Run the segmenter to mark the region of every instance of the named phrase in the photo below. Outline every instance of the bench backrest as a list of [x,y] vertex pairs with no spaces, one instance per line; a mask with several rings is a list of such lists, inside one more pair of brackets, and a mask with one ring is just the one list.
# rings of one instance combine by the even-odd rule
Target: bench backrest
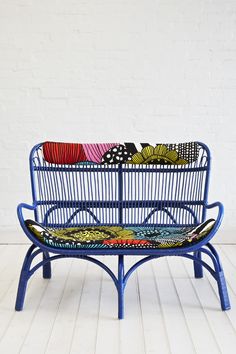
[[[156,225],[195,225],[205,220],[205,208],[207,201],[210,161],[210,155],[208,147],[201,143],[197,143],[154,145],[148,148],[148,144],[135,145],[130,143],[119,144],[76,144],[40,143],[33,148],[30,155],[30,165],[33,201],[37,206],[35,213],[36,220],[46,226],[59,227],[65,226],[92,225],[99,223],[103,225],[137,225],[141,224]],[[156,156],[153,152],[155,148]]]

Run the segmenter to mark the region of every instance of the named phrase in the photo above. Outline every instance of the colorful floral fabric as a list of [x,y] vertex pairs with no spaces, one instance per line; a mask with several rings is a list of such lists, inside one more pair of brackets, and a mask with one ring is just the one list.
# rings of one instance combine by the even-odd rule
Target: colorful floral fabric
[[175,144],[156,144],[152,145],[147,143],[133,144],[135,143],[121,143],[79,144],[66,143],[48,142],[43,143],[43,155],[45,160],[50,163],[59,164],[72,164],[86,162],[101,164],[155,164],[162,165],[166,164],[173,165],[182,165],[191,163],[197,160],[199,152],[199,145],[195,142]]
[[150,145],[146,147],[145,147],[140,151],[142,152],[138,152],[133,155],[128,163],[135,164],[179,164],[183,165],[188,163],[188,161],[184,159],[179,158],[179,153],[175,150],[170,150],[164,145],[158,145],[154,147]]
[[152,249],[189,246],[197,242],[209,234],[210,231],[214,225],[215,221],[214,219],[210,219],[195,227],[162,227],[142,226],[132,227],[110,226],[98,226],[72,227],[59,229],[44,227],[40,224],[32,220],[26,220],[25,222],[28,229],[43,243],[52,247],[63,248],[71,248],[75,249],[86,248],[154,248]]

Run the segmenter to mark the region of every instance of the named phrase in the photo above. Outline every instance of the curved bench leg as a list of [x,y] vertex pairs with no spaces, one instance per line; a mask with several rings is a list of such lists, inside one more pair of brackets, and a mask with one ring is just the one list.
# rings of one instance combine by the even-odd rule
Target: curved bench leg
[[36,247],[35,245],[31,245],[26,254],[22,267],[21,271],[20,276],[17,293],[16,301],[15,305],[15,309],[16,311],[20,311],[24,308],[23,307],[25,296],[26,291],[27,283],[30,277],[29,271],[31,263],[33,258],[30,257],[32,253]]
[[228,294],[227,287],[223,270],[222,270],[217,273],[217,281],[219,294],[221,303],[221,307],[223,311],[231,309],[230,302]]
[[117,281],[118,288],[117,286],[118,294],[118,317],[119,319],[123,319],[124,317],[124,257],[123,255],[119,255],[118,258],[118,283]]
[[[194,261],[193,260],[194,268],[194,274],[195,278],[202,278],[203,276],[203,266],[200,264]],[[194,256],[200,259],[203,257],[201,257],[201,253],[200,251],[196,251],[195,253],[194,251]]]
[[[46,279],[50,279],[51,277],[51,263],[50,261],[48,262],[44,265],[43,266],[43,278]],[[47,259],[48,257],[49,259],[49,254],[48,252],[44,252],[43,255],[43,260]]]
[[208,242],[207,246],[215,258],[217,266],[218,267],[215,266],[216,279],[218,287],[218,290],[220,298],[221,303],[221,307],[223,311],[228,310],[231,308],[230,302],[228,294],[227,286],[226,282],[222,265],[218,254],[214,246],[209,243]]
[[209,243],[205,246],[207,246],[215,260],[214,264],[215,272],[215,279],[217,282],[219,295],[221,304],[221,308],[223,311],[228,310],[231,308],[230,302],[228,294],[227,286],[225,278],[223,269],[218,253],[212,244]]

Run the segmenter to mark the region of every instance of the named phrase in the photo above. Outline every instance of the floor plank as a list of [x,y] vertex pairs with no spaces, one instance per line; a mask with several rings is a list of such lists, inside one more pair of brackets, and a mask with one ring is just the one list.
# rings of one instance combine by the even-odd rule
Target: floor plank
[[9,325],[11,321],[15,314],[15,310],[14,310],[16,294],[20,272],[26,248],[25,246],[21,246],[20,253],[18,246],[8,246],[6,252],[2,253],[1,264],[1,277],[0,284],[1,282],[0,293],[0,347],[1,349],[1,344],[4,339],[6,333]]
[[[166,353],[170,353],[170,349],[168,340],[167,335],[167,331],[163,317],[163,313],[158,292],[156,286],[153,269],[151,262],[147,262],[138,268],[138,283],[140,296],[143,327],[144,336],[146,353],[155,353],[158,349],[158,352],[165,354]],[[154,263],[159,261],[153,261]]]
[[[234,258],[236,257],[236,247],[232,247],[230,251],[228,246],[217,246],[217,250],[220,256],[224,271],[227,284],[230,301],[231,305],[231,309],[229,311],[225,311],[225,315],[227,316],[231,323],[236,333],[236,282],[235,280],[236,268],[234,264],[236,265]],[[205,272],[212,287],[218,299],[219,299],[218,289],[217,286],[216,282],[211,276],[208,272]]]
[[[21,246],[20,251],[18,246],[15,245],[10,247],[8,246],[1,246],[0,260],[1,287],[0,285],[0,301],[7,291],[8,291],[9,287],[15,279],[19,277],[21,268],[23,262],[24,256],[28,247],[26,246]],[[14,261],[12,265],[12,263],[13,259]]]
[[[197,353],[203,353],[205,352],[213,354],[214,353],[220,353],[220,349],[217,344],[216,339],[209,325],[207,318],[199,300],[197,296],[183,264],[180,258],[168,257],[168,263],[172,278],[175,285],[177,294],[181,304],[187,325],[189,329],[194,346]],[[192,267],[191,261],[188,261],[187,267]]]
[[74,259],[72,262],[72,266],[64,289],[62,295],[58,310],[54,320],[54,324],[51,333],[47,346],[46,353],[58,353],[58,349],[60,348],[60,354],[69,353],[70,350],[72,337],[79,306],[83,287],[85,274],[87,266],[86,262],[80,260]]
[[153,264],[155,279],[157,286],[161,303],[163,313],[163,317],[167,331],[167,335],[169,342],[171,353],[178,354],[183,353],[183,347],[185,352],[190,354],[196,352],[194,346],[193,341],[191,337],[191,333],[188,327],[180,301],[177,295],[175,287],[169,271],[167,262],[166,258],[162,258],[157,260],[155,264]]
[[193,278],[193,274],[192,270],[189,266],[189,260],[184,260],[183,262],[187,272],[191,280],[199,300],[203,308],[210,326],[212,330],[217,341],[219,347],[222,353],[232,353],[232,348],[236,348],[236,337],[235,332],[225,312],[221,310],[219,299],[215,292],[213,290],[211,285],[208,280],[207,276],[200,279]]
[[[101,297],[99,313],[97,333],[96,348],[96,354],[110,353],[115,354],[119,354],[120,352],[119,323],[117,311],[117,291],[114,284],[109,275],[105,272],[103,272],[102,280],[101,293]],[[108,256],[101,260],[111,268],[115,264],[113,257]],[[115,268],[114,266],[114,272],[117,276],[117,263]]]
[[[46,290],[43,294],[39,302],[32,304],[33,311],[35,311],[33,319],[27,332],[23,343],[21,347],[21,353],[26,354],[32,353],[37,354],[44,353],[47,347],[48,343],[57,314],[64,290],[65,285],[69,272],[71,264],[71,260],[62,259],[57,261],[56,268],[55,266],[52,273],[52,277],[50,280],[46,280],[47,286]],[[36,282],[38,280],[32,279]],[[34,299],[36,294],[34,292]],[[30,304],[25,304],[28,306]]]
[[100,304],[101,286],[102,274],[102,270],[95,265],[89,262],[87,269],[81,298],[73,333],[71,345],[70,353],[83,354],[92,354],[95,352],[97,336],[98,321],[98,317]]
[[[145,343],[144,339],[143,326],[141,314],[141,306],[138,293],[137,273],[133,273],[128,280],[127,285],[125,291],[125,299],[124,314],[125,318],[119,321],[120,329],[120,352],[123,354],[145,354]],[[136,257],[125,257],[125,266],[126,272],[132,264],[137,260]]]
[[[24,310],[18,313],[14,309],[14,305],[20,270],[28,245],[0,245],[0,353],[15,354],[68,353],[85,354],[147,354],[184,353],[197,353],[201,354],[212,353],[234,354],[236,345],[236,246],[216,245],[221,258],[227,280],[232,309],[226,312],[221,311],[217,286],[212,276],[205,270],[203,279],[195,279],[193,275],[193,265],[191,261],[175,257],[164,258],[146,263],[131,275],[125,291],[125,320],[117,320],[117,291],[108,274],[93,264],[77,259],[62,259],[53,263],[52,279],[48,280],[42,279],[42,271],[38,270],[29,281]],[[117,256],[97,257],[106,263],[117,275]],[[126,257],[125,264],[127,270],[140,257]]]

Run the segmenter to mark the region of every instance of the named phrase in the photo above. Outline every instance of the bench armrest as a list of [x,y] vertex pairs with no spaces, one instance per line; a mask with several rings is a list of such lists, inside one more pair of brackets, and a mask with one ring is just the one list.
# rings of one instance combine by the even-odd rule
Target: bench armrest
[[206,205],[206,209],[212,209],[216,207],[218,207],[218,214],[214,225],[211,231],[210,230],[210,235],[212,235],[212,236],[216,233],[218,229],[221,224],[223,218],[224,212],[224,207],[222,203],[218,201],[211,204]]
[[31,205],[24,203],[20,203],[17,207],[17,215],[20,223],[23,228],[24,222],[23,209],[25,209],[33,211],[36,209],[37,205],[35,204]]
[[[42,248],[42,244],[39,241],[36,236],[33,235],[27,227],[25,223],[25,219],[23,213],[23,211],[24,209],[33,211],[34,212],[36,210],[37,206],[37,204],[30,205],[25,203],[20,203],[17,207],[17,215],[21,226],[23,230],[26,235],[30,240],[32,243],[41,248]],[[35,216],[34,218],[31,219],[35,219]]]

